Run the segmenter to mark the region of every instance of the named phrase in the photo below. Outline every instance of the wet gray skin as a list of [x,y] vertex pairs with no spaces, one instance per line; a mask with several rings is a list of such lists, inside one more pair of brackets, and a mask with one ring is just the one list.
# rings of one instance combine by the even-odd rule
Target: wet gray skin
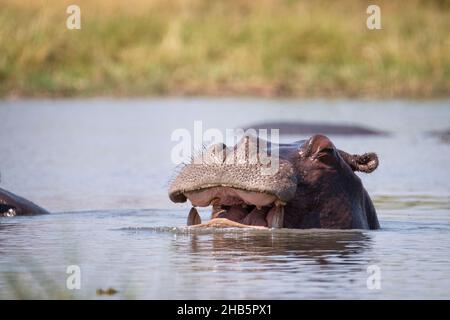
[[[245,136],[235,146],[227,147],[223,144],[216,144],[211,146],[182,169],[171,184],[169,192],[170,199],[174,202],[185,202],[188,198],[194,206],[206,207],[212,205],[212,219],[206,226],[221,226],[240,227],[244,226],[263,227],[282,227],[283,206],[296,195],[297,179],[292,165],[288,160],[276,157],[272,163],[270,156],[273,154],[269,142],[250,136]],[[196,209],[192,208],[188,217],[188,225],[199,225],[201,221]],[[270,171],[272,165],[276,166],[276,170]],[[268,221],[266,217],[271,217]]]

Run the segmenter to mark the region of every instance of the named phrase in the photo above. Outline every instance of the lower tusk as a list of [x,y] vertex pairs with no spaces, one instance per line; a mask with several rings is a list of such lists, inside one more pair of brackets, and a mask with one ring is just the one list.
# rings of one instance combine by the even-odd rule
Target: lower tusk
[[284,224],[284,207],[282,206],[277,206],[273,215],[268,223],[268,227],[271,228],[283,228]]
[[192,207],[189,213],[187,220],[187,224],[188,226],[197,225],[201,224],[201,219],[196,208]]
[[279,199],[277,199],[274,204],[277,206],[285,206],[286,204],[286,202],[284,202]]

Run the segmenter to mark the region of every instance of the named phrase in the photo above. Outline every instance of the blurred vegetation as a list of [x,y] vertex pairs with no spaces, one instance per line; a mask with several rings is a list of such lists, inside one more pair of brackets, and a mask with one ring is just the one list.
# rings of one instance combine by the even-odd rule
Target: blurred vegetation
[[[402,0],[373,1],[349,0],[343,1],[249,0],[129,0],[125,1],[103,0],[39,0],[23,1],[0,0],[0,96],[78,96],[217,95],[242,95],[328,97],[354,96],[373,97],[427,97],[450,96],[450,1]],[[366,29],[367,6],[376,2],[381,8],[382,31]],[[66,25],[68,4],[78,4],[81,9],[81,30],[67,30]]]

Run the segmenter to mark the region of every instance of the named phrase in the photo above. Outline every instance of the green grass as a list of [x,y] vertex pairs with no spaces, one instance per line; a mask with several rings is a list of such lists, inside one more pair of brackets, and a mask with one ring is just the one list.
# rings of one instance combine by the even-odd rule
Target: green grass
[[[233,1],[203,0],[156,0],[38,1],[27,2],[0,0],[0,96],[130,96],[173,95],[242,95],[328,97],[409,97],[420,98],[450,96],[450,1],[376,1],[381,8],[382,30],[371,31],[366,28],[366,1],[237,0]],[[82,30],[67,30],[65,26],[67,4],[80,4]]]

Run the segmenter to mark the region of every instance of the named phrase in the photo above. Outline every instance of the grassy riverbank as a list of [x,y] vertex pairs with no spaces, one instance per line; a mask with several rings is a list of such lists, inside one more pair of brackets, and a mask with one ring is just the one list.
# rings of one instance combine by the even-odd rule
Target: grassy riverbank
[[[328,97],[356,96],[381,98],[400,97],[441,97],[450,95],[450,1],[376,1],[381,8],[382,30],[370,30],[366,29],[367,1],[311,1],[277,0],[249,1],[180,0],[176,1],[158,0],[35,1],[27,2],[0,0],[0,97],[83,96],[218,95],[242,95]],[[67,6],[76,3],[81,7],[81,30],[66,30]]]

